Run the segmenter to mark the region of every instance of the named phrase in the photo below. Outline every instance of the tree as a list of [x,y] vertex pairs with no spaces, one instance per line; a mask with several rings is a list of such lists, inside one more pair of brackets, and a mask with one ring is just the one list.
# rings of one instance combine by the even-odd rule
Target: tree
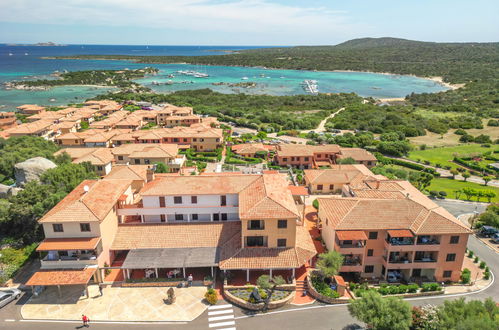
[[457,169],[454,168],[450,170],[451,175],[452,173],[452,178],[455,179],[456,175],[460,174],[459,173]]
[[486,187],[488,183],[489,182],[493,179],[492,178],[491,176],[483,176],[482,179],[484,180]]
[[325,253],[320,254],[318,258],[317,265],[317,269],[318,267],[320,273],[323,277],[328,278],[333,276],[337,274],[339,270],[343,263],[344,258],[343,255],[336,251],[332,250]]
[[446,300],[442,306],[441,305],[438,311],[438,329],[448,329],[465,330],[469,329],[492,330],[496,330],[498,327],[499,313],[499,308],[492,298],[488,298],[484,301],[479,300],[465,301],[463,298],[455,300]]
[[262,139],[262,140],[266,138],[267,138],[267,132],[263,131],[259,131],[256,135],[256,136],[258,139]]
[[371,328],[377,330],[409,330],[412,323],[411,305],[400,298],[394,297],[387,297],[383,298],[379,293],[369,290],[362,294],[362,298],[352,301],[348,307],[350,314],[354,317],[367,324]]
[[467,187],[464,187],[462,190],[462,192],[466,195],[466,199],[469,200],[471,200],[471,197],[475,196],[477,193],[475,189]]
[[463,193],[462,189],[458,189],[454,191],[456,199],[457,199],[459,200],[462,193]]
[[339,159],[337,163],[340,164],[356,164],[356,161],[351,157],[346,157],[348,158],[340,159]]
[[264,301],[264,305],[262,309],[264,311],[268,310],[268,305],[277,286],[281,285],[286,283],[286,282],[282,276],[278,275],[271,278],[269,275],[261,275],[257,280],[257,286],[265,290],[267,294],[267,296]]
[[480,190],[476,192],[477,201],[479,202],[482,197],[485,197],[486,193],[484,191]]
[[155,173],[169,173],[169,168],[165,163],[161,162],[157,162],[156,164],[155,162],[156,168]]
[[496,193],[494,191],[488,190],[486,191],[485,192],[485,196],[488,200],[489,204],[490,203],[492,198],[496,197]]
[[464,179],[464,181],[468,181],[466,180],[471,176],[469,172],[467,171],[462,174],[462,175]]

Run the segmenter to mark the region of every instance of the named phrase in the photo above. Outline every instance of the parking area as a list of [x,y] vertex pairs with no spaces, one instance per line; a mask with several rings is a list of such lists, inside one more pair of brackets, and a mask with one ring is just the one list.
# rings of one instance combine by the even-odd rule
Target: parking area
[[87,315],[91,320],[100,321],[191,321],[203,313],[207,307],[203,300],[207,287],[174,288],[177,301],[171,305],[166,302],[168,288],[164,287],[127,288],[121,287],[110,287],[103,288],[103,295],[101,296],[97,285],[90,285],[89,290],[89,298],[82,296],[83,286],[69,286],[61,288],[61,297],[59,295],[56,287],[49,287],[37,297],[31,297],[22,307],[21,312],[23,319],[41,319],[80,320],[82,314]]

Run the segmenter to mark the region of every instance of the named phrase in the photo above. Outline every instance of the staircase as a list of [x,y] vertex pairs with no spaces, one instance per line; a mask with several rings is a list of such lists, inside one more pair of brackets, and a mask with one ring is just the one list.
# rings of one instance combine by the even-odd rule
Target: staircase
[[296,283],[296,296],[299,297],[306,295],[303,293],[306,291],[308,291],[308,285],[306,281],[304,280],[297,280]]

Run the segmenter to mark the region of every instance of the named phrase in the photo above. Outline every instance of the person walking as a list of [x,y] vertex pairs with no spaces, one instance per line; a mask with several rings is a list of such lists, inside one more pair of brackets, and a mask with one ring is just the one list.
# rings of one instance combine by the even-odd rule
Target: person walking
[[103,296],[103,289],[102,284],[99,284],[98,289],[99,287],[100,296]]
[[82,314],[82,318],[83,326],[85,327],[89,327],[89,319],[86,315]]
[[188,287],[189,287],[191,286],[193,281],[193,277],[192,274],[189,274],[188,279]]

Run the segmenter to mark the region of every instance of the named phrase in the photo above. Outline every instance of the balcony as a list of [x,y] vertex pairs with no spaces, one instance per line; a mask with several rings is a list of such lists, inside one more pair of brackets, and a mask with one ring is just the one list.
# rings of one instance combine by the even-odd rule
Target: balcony
[[436,236],[430,236],[426,235],[424,236],[419,236],[418,235],[416,244],[419,245],[439,245],[440,243],[440,237]]
[[422,257],[424,258],[414,259],[415,264],[417,262],[429,263],[433,263],[438,261],[437,260],[431,257]]
[[87,265],[97,265],[98,263],[97,256],[94,254],[83,254],[78,257],[74,256],[55,256],[47,255],[45,258],[41,259],[41,269],[51,269],[74,268],[81,268]]

